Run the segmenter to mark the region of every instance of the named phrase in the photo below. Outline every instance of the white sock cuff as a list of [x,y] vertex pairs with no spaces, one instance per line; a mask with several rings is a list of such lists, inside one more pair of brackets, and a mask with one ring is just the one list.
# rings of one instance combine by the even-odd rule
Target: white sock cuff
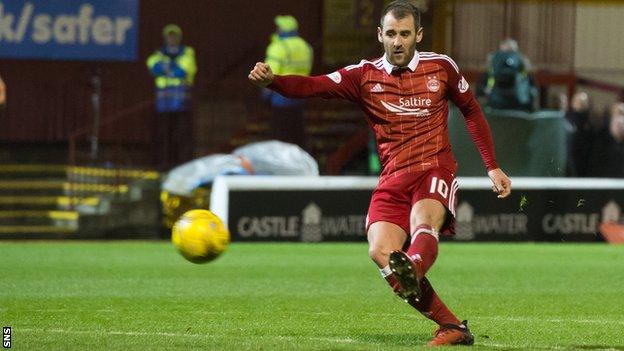
[[392,272],[389,266],[389,265],[386,266],[380,269],[381,276],[384,278],[385,278],[393,273]]
[[419,228],[419,229],[415,231],[412,235],[411,242],[412,243],[414,242],[418,234],[426,234],[431,235],[437,240],[435,241],[439,241],[439,233],[434,229],[433,228],[429,229],[423,228]]

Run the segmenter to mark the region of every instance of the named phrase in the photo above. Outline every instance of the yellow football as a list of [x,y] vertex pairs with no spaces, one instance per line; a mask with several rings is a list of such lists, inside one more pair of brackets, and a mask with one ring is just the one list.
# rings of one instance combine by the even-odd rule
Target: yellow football
[[214,260],[226,250],[230,240],[230,236],[229,232],[219,217],[207,210],[197,209],[184,213],[174,224],[172,230],[172,243],[182,255],[191,262],[196,263],[205,263]]

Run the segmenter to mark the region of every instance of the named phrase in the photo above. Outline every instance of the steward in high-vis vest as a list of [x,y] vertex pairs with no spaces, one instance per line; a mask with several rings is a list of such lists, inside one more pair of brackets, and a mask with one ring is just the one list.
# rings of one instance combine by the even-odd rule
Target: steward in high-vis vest
[[191,90],[197,69],[194,49],[188,46],[181,45],[182,31],[176,24],[168,24],[163,30],[165,45],[150,56],[147,60],[147,66],[152,74],[155,78],[156,92],[156,108],[158,112],[169,112],[186,111],[190,110],[191,104]]
[[193,155],[192,134],[193,136],[192,121],[191,97],[193,82],[197,69],[194,50],[188,46],[181,45],[182,33],[181,28],[174,24],[169,24],[163,28],[164,45],[150,56],[146,62],[151,74],[155,77],[156,93],[155,140],[157,149],[156,154],[159,171],[167,171],[172,167],[191,160]]
[[[313,48],[298,34],[298,22],[292,15],[275,16],[276,33],[272,35],[270,44],[267,48],[265,62],[270,65],[274,73],[280,75],[300,75],[307,76],[311,73],[313,61]],[[303,112],[303,100],[287,98],[267,89],[264,94],[269,96],[273,112],[270,125],[273,138],[286,142],[294,143],[305,149],[305,136]]]

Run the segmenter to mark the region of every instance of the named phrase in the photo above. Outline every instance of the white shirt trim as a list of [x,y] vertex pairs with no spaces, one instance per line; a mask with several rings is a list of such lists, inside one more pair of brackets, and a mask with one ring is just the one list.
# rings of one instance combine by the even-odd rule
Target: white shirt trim
[[[387,59],[387,55],[385,52],[382,59],[383,67],[388,74],[390,74],[393,70],[398,68],[398,67],[390,63]],[[408,63],[407,67],[413,72],[415,71],[417,66],[419,62],[419,56],[420,56],[418,51],[415,51],[414,55],[411,61]]]

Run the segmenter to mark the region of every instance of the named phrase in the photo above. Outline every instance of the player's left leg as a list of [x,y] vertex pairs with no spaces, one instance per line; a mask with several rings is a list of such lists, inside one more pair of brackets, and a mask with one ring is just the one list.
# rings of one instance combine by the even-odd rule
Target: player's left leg
[[[409,297],[406,301],[422,314],[439,325],[434,338],[428,345],[432,346],[458,344],[470,345],[475,341],[467,326],[467,321],[461,322],[442,301],[435,291],[425,275],[437,258],[438,248],[438,234],[445,220],[446,209],[438,200],[424,199],[419,201],[414,205],[411,216],[412,230],[411,244],[406,252],[400,251],[394,251],[390,257],[390,266],[397,278],[401,287],[400,293]],[[417,294],[417,298],[410,298]]]
[[437,258],[438,250],[438,234],[446,218],[446,208],[438,200],[430,199],[421,199],[414,204],[411,211],[410,220],[411,234],[410,243],[406,251],[394,251],[390,256],[390,266],[401,286],[402,294],[409,297],[408,302],[424,315],[441,325],[446,324],[458,324],[459,320],[449,311],[439,298],[425,276]]
[[[448,233],[453,233],[453,221],[452,212],[454,212],[456,183],[452,174],[443,170],[437,170],[430,173],[414,192],[415,196],[418,200],[413,204],[410,216],[410,244],[406,251],[394,251],[390,257],[390,265],[401,285],[401,293],[410,297],[407,302],[428,318],[436,322],[440,327],[436,333],[436,337],[430,342],[430,346],[454,344],[473,344],[473,338],[464,321],[460,322],[441,300],[425,276],[437,258],[438,250],[438,236],[441,231]],[[451,187],[439,184],[451,184]]]
[[447,210],[441,202],[435,199],[425,198],[416,202],[412,207],[410,217],[410,244],[407,253],[413,260],[420,261],[420,278],[424,277],[437,258],[438,248],[439,233],[446,220]]
[[410,217],[411,238],[408,244],[407,252],[397,250],[391,253],[390,258],[390,264],[391,270],[399,281],[401,288],[401,295],[407,297],[406,302],[411,300],[418,301],[421,299],[421,281],[437,257],[438,248],[437,243],[437,234],[445,221],[446,210],[442,204],[438,201],[433,199],[421,199],[412,206]]

